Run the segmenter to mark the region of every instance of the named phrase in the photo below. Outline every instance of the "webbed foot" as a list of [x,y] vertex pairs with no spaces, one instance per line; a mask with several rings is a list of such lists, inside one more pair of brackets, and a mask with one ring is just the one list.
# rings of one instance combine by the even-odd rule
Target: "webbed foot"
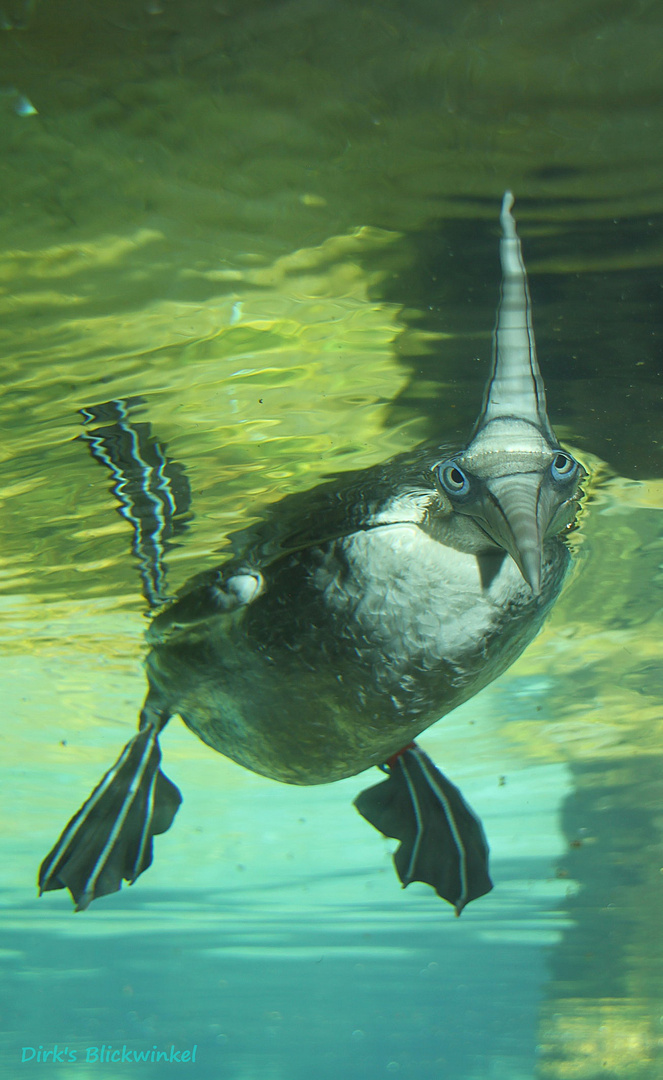
[[432,885],[438,895],[453,905],[458,917],[469,902],[489,892],[493,886],[488,871],[489,850],[482,826],[457,789],[436,767],[430,759],[416,744],[412,744],[388,760],[389,776],[387,780],[360,793],[353,803],[361,815],[383,834],[402,841],[394,856],[395,868],[404,888],[415,880]]
[[40,892],[68,888],[75,902],[75,911],[84,910],[95,899],[119,890],[123,879],[131,884],[152,862],[152,838],[170,827],[182,800],[179,790],[159,769],[161,757],[157,726],[147,725],[127,744],[119,758],[65,828],[57,842],[40,867],[38,884]]

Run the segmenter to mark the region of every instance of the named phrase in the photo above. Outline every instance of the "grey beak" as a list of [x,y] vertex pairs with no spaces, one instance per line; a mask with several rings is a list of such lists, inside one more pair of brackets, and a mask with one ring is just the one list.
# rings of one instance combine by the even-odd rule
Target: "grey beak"
[[509,553],[516,563],[535,596],[540,595],[543,557],[543,543],[554,508],[541,482],[541,474],[526,473],[501,477],[489,481],[486,486],[487,497],[483,507],[483,516],[477,521],[498,545]]

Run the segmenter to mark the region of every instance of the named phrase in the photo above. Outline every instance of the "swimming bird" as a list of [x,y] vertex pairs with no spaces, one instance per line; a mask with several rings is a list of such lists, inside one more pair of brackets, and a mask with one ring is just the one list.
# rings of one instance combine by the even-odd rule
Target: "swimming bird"
[[39,891],[69,888],[77,910],[135,880],[152,862],[153,836],[170,828],[182,797],[160,768],[159,733],[175,714],[206,744],[250,770],[285,783],[303,785],[328,783],[379,766],[387,778],[357,796],[356,809],[383,834],[401,841],[393,860],[403,886],[415,880],[427,882],[460,913],[468,902],[489,892],[488,847],[481,823],[460,794],[415,741],[417,736],[506,670],[536,634],[561,589],[571,558],[564,538],[577,516],[584,468],[557,440],[547,416],[545,393],[536,354],[527,277],[512,212],[513,196],[507,191],[501,209],[502,290],[494,335],[492,368],[481,411],[467,446],[454,452],[438,444],[422,446],[374,467],[341,475],[307,492],[283,498],[259,526],[235,534],[231,559],[189,580],[175,600],[165,602],[163,552],[189,507],[185,471],[171,462],[147,425],[131,421],[131,402],[117,401],[83,410],[86,440],[96,458],[110,469],[121,512],[133,524],[145,595],[153,606],[162,603],[148,630],[147,693],[136,734],[65,829],[40,868]]

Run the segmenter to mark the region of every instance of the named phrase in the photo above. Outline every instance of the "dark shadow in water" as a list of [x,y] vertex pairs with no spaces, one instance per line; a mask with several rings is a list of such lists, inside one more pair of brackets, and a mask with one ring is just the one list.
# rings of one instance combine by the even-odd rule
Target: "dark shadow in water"
[[[530,274],[534,325],[552,423],[564,426],[564,437],[606,460],[618,473],[640,479],[663,475],[663,440],[659,439],[663,415],[660,391],[663,324],[658,253],[663,235],[663,215],[603,220],[575,219],[553,224],[543,215],[539,221],[531,208],[546,205],[544,200],[517,202],[528,214],[518,222],[527,266],[554,261],[561,267],[568,261],[568,272]],[[393,419],[408,415],[428,418],[431,438],[448,435],[451,442],[463,443],[473,424],[491,354],[491,336],[499,290],[497,199],[494,220],[443,220],[405,238],[409,258],[398,261],[395,250],[382,256],[391,271],[379,288],[382,299],[404,305],[404,318],[411,328],[398,342],[401,358],[411,370],[409,382],[393,404]],[[421,344],[420,333],[453,335]],[[615,269],[598,270],[601,263]]]
[[[551,954],[551,981],[542,1023],[542,1041],[546,1046],[543,1075],[550,1077],[577,1075],[589,1080],[626,1076],[654,1078],[661,1076],[660,1016],[662,1009],[660,975],[663,946],[660,925],[663,847],[660,826],[660,810],[663,803],[663,774],[661,758],[654,755],[574,764],[575,792],[566,801],[562,819],[570,850],[560,870],[580,883],[580,892],[564,904],[573,921]],[[590,1060],[580,1067],[591,1046],[596,1046],[594,1067]]]

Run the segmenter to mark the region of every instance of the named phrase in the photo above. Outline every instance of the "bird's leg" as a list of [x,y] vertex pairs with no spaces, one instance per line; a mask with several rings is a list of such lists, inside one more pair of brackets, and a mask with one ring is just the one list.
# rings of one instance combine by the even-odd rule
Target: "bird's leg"
[[131,884],[152,862],[152,838],[170,827],[182,800],[179,790],[159,769],[161,757],[158,737],[170,714],[150,709],[149,697],[142,712],[139,732],[125,747],[118,759],[67,825],[53,848],[41,865],[38,881],[40,892],[68,888],[75,902],[77,911],[85,910],[93,899],[120,890],[123,878]]
[[467,804],[459,791],[436,767],[427,755],[413,742],[386,761],[387,780],[362,792],[354,802],[359,813],[383,834],[402,841],[394,856],[395,868],[404,888],[413,881],[421,881],[431,885],[441,897],[453,905],[458,917],[467,903],[489,892],[493,887],[488,871],[488,847],[481,823]]

